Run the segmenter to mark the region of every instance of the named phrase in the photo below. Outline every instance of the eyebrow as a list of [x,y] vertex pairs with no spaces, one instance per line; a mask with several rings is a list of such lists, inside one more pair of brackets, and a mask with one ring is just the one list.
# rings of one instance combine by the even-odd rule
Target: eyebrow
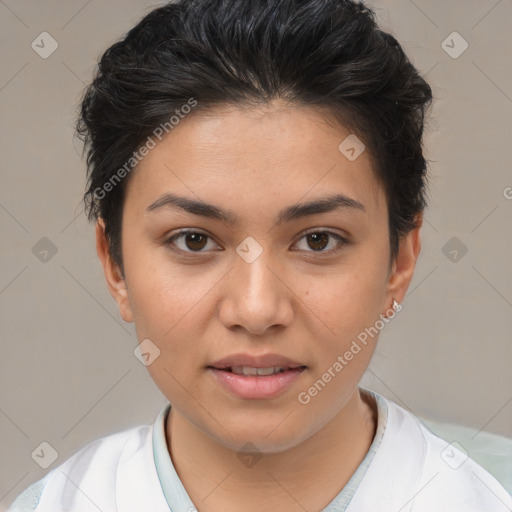
[[[361,211],[366,211],[362,203],[343,194],[336,194],[325,198],[321,198],[305,203],[298,203],[287,207],[280,211],[277,217],[276,224],[278,225],[284,222],[289,222],[301,218],[329,212],[341,209],[353,209]],[[237,215],[231,210],[224,210],[214,205],[201,201],[180,196],[170,193],[166,193],[150,205],[145,212],[153,212],[159,210],[171,208],[178,208],[192,214],[201,216],[212,219],[219,220],[229,225],[233,225],[237,223],[238,219]]]

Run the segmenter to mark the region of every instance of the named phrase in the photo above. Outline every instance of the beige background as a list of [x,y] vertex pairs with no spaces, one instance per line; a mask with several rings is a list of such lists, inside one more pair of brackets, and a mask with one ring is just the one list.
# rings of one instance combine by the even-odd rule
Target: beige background
[[[47,472],[36,464],[30,454],[45,440],[59,453],[49,471],[91,440],[139,424],[153,422],[165,399],[133,353],[137,343],[132,325],[123,323],[107,290],[94,246],[93,227],[86,222],[80,203],[86,168],[72,134],[76,105],[100,54],[158,2],[135,0],[45,0],[0,0],[1,49],[0,84],[2,178],[0,191],[1,261],[0,294],[1,321],[0,404],[0,511],[20,492]],[[510,160],[512,125],[512,4],[511,0],[433,1],[392,0],[372,2],[383,28],[392,32],[433,87],[436,100],[425,142],[431,171],[431,202],[423,232],[423,251],[403,310],[383,334],[364,383],[419,415],[443,421],[450,421],[512,437],[512,271],[512,171]],[[42,31],[48,31],[60,46],[48,59],[42,59],[30,46]],[[440,45],[455,30],[470,44],[467,50],[455,60]],[[49,238],[58,251],[44,264],[32,251],[43,236]],[[446,256],[454,248],[442,249],[453,236],[467,247],[467,253],[455,263]],[[460,49],[460,40],[450,45]]]

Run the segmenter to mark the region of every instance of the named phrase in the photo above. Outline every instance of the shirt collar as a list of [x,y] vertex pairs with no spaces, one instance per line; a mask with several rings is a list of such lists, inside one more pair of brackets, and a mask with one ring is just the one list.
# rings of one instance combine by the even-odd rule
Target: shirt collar
[[155,422],[153,430],[153,453],[157,474],[166,500],[169,506],[170,512],[191,512],[196,510],[181,481],[174,467],[168,450],[165,431],[167,418],[171,408],[171,404],[167,403],[160,412]]

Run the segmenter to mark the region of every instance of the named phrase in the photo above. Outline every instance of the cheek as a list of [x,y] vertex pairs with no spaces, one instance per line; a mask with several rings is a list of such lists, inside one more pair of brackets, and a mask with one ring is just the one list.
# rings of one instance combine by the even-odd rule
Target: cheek
[[199,271],[197,266],[173,263],[170,257],[163,248],[137,248],[127,257],[125,265],[128,278],[129,298],[134,314],[136,327],[141,330],[141,335],[162,339],[172,334],[173,330],[179,330],[182,324],[191,321],[190,317],[195,315],[197,320],[197,314],[194,310],[208,292],[216,283],[215,275],[210,272]]
[[311,418],[325,418],[326,410],[333,412],[344,406],[362,377],[370,362],[378,337],[378,331],[373,328],[380,317],[382,302],[385,292],[385,282],[386,270],[378,261],[359,258],[358,262],[346,266],[344,270],[339,270],[328,279],[317,281],[311,280],[303,296],[311,322],[308,328],[312,332],[312,325],[321,326],[315,336],[315,353],[316,361],[311,373],[311,378],[301,391],[298,401],[301,407],[306,407]]
[[[225,273],[226,269],[213,267],[210,271],[198,266],[172,263],[164,251],[157,250],[138,258],[133,253],[127,262],[126,268],[129,279],[129,298],[133,313],[138,341],[149,339],[160,349],[160,356],[147,368],[157,383],[165,381],[166,386],[176,385],[170,374],[180,381],[185,381],[188,375],[202,365],[208,355],[200,350],[202,338],[209,328],[214,311],[211,300],[216,285]],[[137,261],[145,263],[137,266]]]
[[200,349],[201,336],[208,328],[207,324],[208,316],[204,309],[207,302],[208,292],[216,281],[200,274],[191,267],[183,266],[179,269],[166,261],[152,267],[148,266],[146,271],[132,274],[131,301],[138,341],[149,339],[158,347],[159,355],[147,368],[154,382],[167,397],[188,399],[192,396],[200,395],[200,390],[190,378],[203,363],[204,356]]
[[372,326],[379,317],[386,289],[386,268],[380,262],[359,257],[352,262],[340,267],[330,274],[312,279],[301,278],[303,290],[302,295],[304,303],[324,327],[325,333],[332,338],[340,341],[356,335],[366,327]]

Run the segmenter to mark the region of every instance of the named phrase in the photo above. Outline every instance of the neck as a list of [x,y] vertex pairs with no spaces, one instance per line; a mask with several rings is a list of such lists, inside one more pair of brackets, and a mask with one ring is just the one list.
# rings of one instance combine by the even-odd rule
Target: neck
[[172,408],[166,426],[167,443],[174,466],[187,492],[199,511],[221,510],[225,512],[261,510],[266,508],[284,511],[301,510],[319,510],[328,505],[346,484],[364,458],[374,438],[377,422],[377,407],[372,398],[357,389],[342,410],[321,429],[305,441],[283,452],[266,454],[253,466],[245,466],[238,460],[236,452],[217,442],[193,425]]

